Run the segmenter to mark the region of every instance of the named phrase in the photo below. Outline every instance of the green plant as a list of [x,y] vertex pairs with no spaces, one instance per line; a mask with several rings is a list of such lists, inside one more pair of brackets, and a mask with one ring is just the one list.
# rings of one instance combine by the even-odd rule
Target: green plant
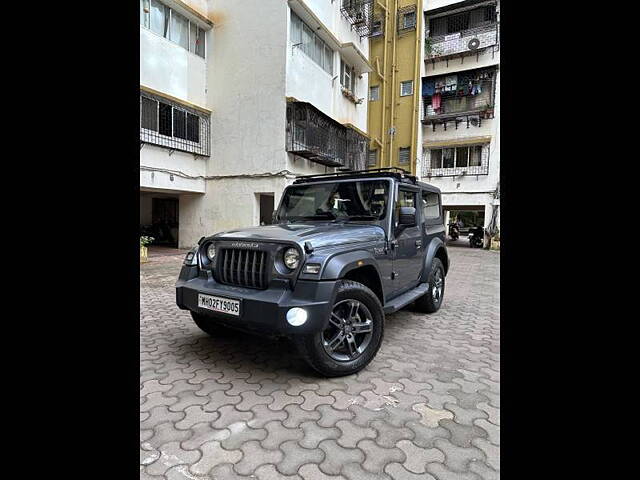
[[154,241],[154,237],[146,236],[140,236],[140,247],[144,247],[150,244]]
[[425,37],[425,52],[426,56],[437,56],[441,54],[443,50],[439,47],[435,47],[435,46],[431,37],[427,37],[426,39]]

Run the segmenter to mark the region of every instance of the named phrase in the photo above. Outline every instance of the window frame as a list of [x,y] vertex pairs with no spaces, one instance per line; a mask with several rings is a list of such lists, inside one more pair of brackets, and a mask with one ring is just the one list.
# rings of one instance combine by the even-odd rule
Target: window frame
[[[289,31],[289,40],[293,47],[297,45],[299,50],[307,56],[311,61],[317,65],[326,73],[332,77],[334,73],[334,50],[301,18],[292,10],[290,10],[291,13]],[[327,49],[331,52],[327,65]],[[309,36],[309,41],[305,41],[305,27],[308,38]],[[317,46],[319,41],[320,48],[320,52]],[[299,39],[295,38],[299,32]]]
[[[423,189],[420,194],[421,206],[421,213],[422,223],[425,225],[435,225],[440,224],[443,218],[443,209],[441,196],[438,192],[434,192],[429,190]],[[437,198],[438,214],[437,216],[427,216],[427,212],[425,210],[426,205],[422,205],[422,202],[424,202],[427,195],[433,195]]]
[[[369,87],[369,100],[370,102],[379,101],[380,99],[380,85],[374,85]],[[376,98],[373,98],[372,92],[374,91],[374,88],[376,93]]]
[[[410,165],[411,163],[411,147],[399,147],[398,152],[398,165]],[[408,161],[404,162],[401,161],[402,157],[402,153],[406,151],[407,153],[407,160]]]
[[[409,80],[400,82],[400,95],[401,97],[408,96],[412,96],[414,93],[414,80],[413,79]],[[403,86],[408,83],[409,83],[411,87],[411,89],[410,93],[407,93],[403,94]]]
[[[163,2],[159,0],[148,0],[149,10],[148,14],[144,12],[144,5],[147,0],[140,0],[141,8],[140,10],[142,14],[140,21],[140,26],[180,47],[189,52],[205,60],[206,60],[206,49],[207,45],[206,38],[206,30],[200,27],[198,23],[193,21],[187,16],[177,11],[174,12],[187,21],[187,31],[186,40],[187,46],[185,47],[171,38],[171,26],[174,9],[168,6]],[[164,26],[162,35],[151,27],[151,7],[152,1],[164,7]],[[202,55],[198,54],[194,41],[194,46],[192,51],[192,27],[193,25],[197,34],[201,32],[202,46]],[[148,18],[148,27],[143,20]]]

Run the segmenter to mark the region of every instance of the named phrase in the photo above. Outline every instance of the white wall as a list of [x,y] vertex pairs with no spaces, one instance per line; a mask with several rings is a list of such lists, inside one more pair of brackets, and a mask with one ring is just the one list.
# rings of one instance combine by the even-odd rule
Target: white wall
[[[352,124],[363,131],[367,131],[368,85],[368,74],[364,73],[356,82],[355,97],[364,99],[362,103],[357,105],[345,97],[341,92],[340,73],[340,52],[334,52],[333,71],[333,77],[322,69],[298,47],[294,48],[290,38],[290,25],[291,19],[289,14],[287,23],[286,80],[286,95],[312,104],[326,115],[343,124],[348,123]],[[340,13],[340,1],[332,3],[325,0],[306,0],[304,2],[332,33],[340,43],[352,43],[368,58],[369,47],[367,38],[360,39],[359,35],[351,30],[349,22]]]
[[[207,72],[205,60],[174,43],[156,34],[147,28],[140,26],[140,84],[180,99],[200,106],[207,107],[206,96],[206,76]],[[211,48],[210,35],[207,34],[207,49]]]

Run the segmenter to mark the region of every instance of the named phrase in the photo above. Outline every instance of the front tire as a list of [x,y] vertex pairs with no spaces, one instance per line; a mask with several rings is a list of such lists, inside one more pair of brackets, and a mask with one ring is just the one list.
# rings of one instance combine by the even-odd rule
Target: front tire
[[442,305],[445,288],[445,274],[443,265],[439,258],[434,258],[428,280],[429,288],[427,292],[415,302],[415,304],[418,310],[424,313],[433,313],[439,310],[440,306]]
[[321,375],[328,377],[336,377],[354,374],[368,365],[375,356],[381,345],[384,331],[384,314],[382,306],[376,295],[366,286],[355,281],[343,280],[337,284],[337,292],[327,326],[324,330],[312,335],[295,337],[294,341],[302,358]]
[[192,318],[197,326],[204,332],[208,334],[213,337],[232,336],[235,332],[231,329],[227,328],[217,322],[213,319],[207,316],[191,311]]

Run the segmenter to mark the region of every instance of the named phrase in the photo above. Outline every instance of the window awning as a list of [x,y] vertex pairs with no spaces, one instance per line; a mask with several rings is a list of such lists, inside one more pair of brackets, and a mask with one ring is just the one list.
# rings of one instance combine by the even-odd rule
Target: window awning
[[434,141],[428,141],[423,143],[423,148],[450,147],[461,146],[479,144],[483,144],[490,143],[492,138],[491,136],[480,136],[478,137],[469,137],[465,138],[457,139]]

